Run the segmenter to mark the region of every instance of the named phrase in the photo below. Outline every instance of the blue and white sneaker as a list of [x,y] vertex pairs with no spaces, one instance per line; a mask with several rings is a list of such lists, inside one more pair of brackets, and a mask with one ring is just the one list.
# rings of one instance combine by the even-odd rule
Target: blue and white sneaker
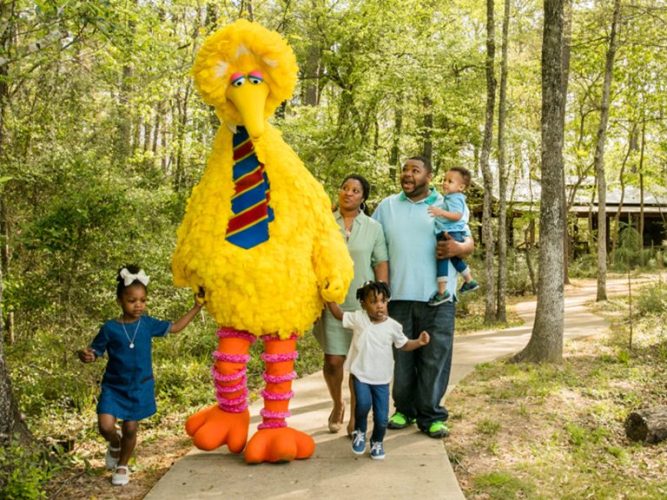
[[371,441],[370,458],[376,460],[384,460],[385,454],[382,442],[375,442]]
[[364,454],[366,446],[366,442],[365,433],[359,430],[355,430],[352,434],[352,450],[356,455],[360,455]]

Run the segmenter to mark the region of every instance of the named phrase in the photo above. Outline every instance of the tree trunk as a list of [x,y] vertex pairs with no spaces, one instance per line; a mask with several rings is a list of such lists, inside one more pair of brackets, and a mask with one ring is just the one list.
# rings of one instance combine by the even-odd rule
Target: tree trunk
[[493,177],[489,163],[489,159],[493,136],[493,123],[495,104],[495,93],[496,83],[494,67],[495,61],[495,35],[494,0],[487,0],[487,33],[486,78],[487,90],[486,113],[483,142],[480,160],[480,164],[483,176],[484,195],[482,225],[483,231],[483,241],[485,249],[485,266],[486,286],[484,323],[488,324],[493,322],[496,315],[495,304],[494,253],[494,236],[492,226],[492,205]]
[[[569,78],[570,55],[571,49],[572,15],[572,9],[571,0],[564,0],[564,28],[562,56],[562,86],[563,98],[562,103],[561,118],[563,122],[562,126],[565,127],[565,116]],[[563,172],[563,209],[564,230],[563,234],[564,238],[563,267],[563,280],[564,284],[570,284],[568,270],[569,266],[570,238],[568,228],[568,209],[565,176],[566,172],[564,167]]]
[[658,406],[660,407],[649,408],[636,411],[631,413],[627,418],[624,425],[627,437],[634,441],[642,441],[648,443],[657,443],[667,439],[667,406]]
[[151,149],[153,153],[153,162],[157,159],[159,139],[162,123],[162,116],[164,112],[164,101],[159,101],[155,109],[155,114],[153,122],[153,129],[151,145]]
[[507,61],[508,47],[508,38],[510,11],[510,0],[505,0],[502,29],[501,72],[499,96],[498,131],[498,169],[499,191],[498,226],[498,268],[496,314],[496,321],[506,322],[506,302],[505,298],[507,285],[507,179],[505,136],[506,102],[508,65]]
[[[33,441],[32,437],[20,414],[18,406],[13,395],[9,373],[4,355],[4,334],[2,322],[0,320],[0,447],[5,447],[17,437],[19,442],[23,444],[28,444]],[[3,277],[2,270],[0,267],[0,318],[3,317]]]
[[320,47],[316,44],[310,44],[307,53],[306,59],[301,69],[302,71],[302,100],[303,104],[311,106],[318,106],[320,99],[319,91],[320,89],[320,80],[322,68],[321,61],[321,52]]
[[628,138],[628,147],[620,168],[619,175],[619,181],[621,189],[621,195],[615,216],[614,230],[611,243],[611,255],[615,257],[616,250],[618,241],[620,237],[620,217],[624,203],[625,189],[625,169],[629,158],[632,151],[637,149],[636,125],[634,122]]
[[389,167],[390,179],[395,182],[396,176],[399,165],[400,139],[402,134],[403,114],[403,97],[400,93],[397,98],[394,110],[395,119],[394,126],[394,132],[392,140],[392,146],[389,161]]
[[597,301],[603,301],[607,299],[606,286],[607,262],[606,191],[606,181],[605,176],[604,153],[610,101],[610,93],[613,74],[613,67],[617,44],[617,31],[620,18],[620,0],[614,0],[614,7],[609,44],[606,56],[605,72],[602,97],[600,107],[601,111],[600,122],[597,135],[597,140],[594,160],[598,191],[598,223],[597,246]]
[[533,268],[532,261],[530,254],[531,247],[526,246],[525,252],[525,256],[529,277],[531,284],[531,290],[534,295],[537,293],[537,287],[535,277],[535,273]]
[[542,110],[541,125],[542,147],[542,187],[540,211],[540,233],[539,278],[535,321],[528,345],[513,358],[517,361],[546,362],[561,362],[563,343],[563,245],[564,220],[562,216],[563,176],[563,159],[562,154],[564,130],[562,117],[563,103],[562,67],[563,23],[563,0],[544,0],[544,27],[542,51]]
[[640,265],[644,266],[644,230],[645,226],[644,207],[644,200],[645,196],[644,187],[644,181],[643,168],[644,160],[645,142],[646,120],[644,119],[642,123],[641,145],[640,152],[639,167],[640,199],[640,207],[639,232]]
[[432,139],[433,131],[433,100],[428,96],[423,97],[424,117],[422,136],[422,141],[423,145],[422,154],[432,165],[433,161],[433,137]]

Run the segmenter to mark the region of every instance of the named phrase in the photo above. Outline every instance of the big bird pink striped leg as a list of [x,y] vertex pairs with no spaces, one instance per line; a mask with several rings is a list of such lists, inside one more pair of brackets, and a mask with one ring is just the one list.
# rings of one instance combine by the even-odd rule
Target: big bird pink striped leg
[[246,367],[249,357],[249,347],[257,338],[249,333],[228,328],[221,328],[217,334],[219,338],[218,350],[213,353],[215,361],[212,372],[216,389],[217,404],[204,409],[190,416],[186,423],[186,431],[193,439],[194,445],[203,450],[209,451],[226,444],[232,453],[242,453],[247,441],[249,421]]
[[296,346],[296,336],[286,340],[282,340],[274,336],[266,336],[261,338],[265,341],[265,351],[261,358],[265,361],[266,369],[264,375],[266,385],[262,395],[264,399],[264,407],[261,413],[263,420],[257,431],[249,441],[244,454],[247,463],[275,462],[287,462],[296,459],[307,459],[313,454],[315,447],[314,440],[308,435],[300,431],[288,427],[284,419],[290,415],[288,410],[289,402],[293,395],[291,388],[293,379],[297,377],[294,368],[294,361],[297,357]]

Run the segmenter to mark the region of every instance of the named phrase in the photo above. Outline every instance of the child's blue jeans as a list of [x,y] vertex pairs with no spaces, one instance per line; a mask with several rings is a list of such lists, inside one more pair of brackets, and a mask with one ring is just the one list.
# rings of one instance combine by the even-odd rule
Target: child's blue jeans
[[382,442],[385,434],[388,422],[389,402],[389,384],[381,384],[377,385],[364,383],[355,378],[352,374],[356,400],[355,417],[355,429],[361,431],[365,434],[367,430],[367,420],[368,414],[372,406],[373,414],[373,421],[374,425],[371,440],[373,442]]
[[[466,262],[462,259],[458,257],[452,257],[448,259],[437,259],[437,278],[445,278],[448,274],[448,264],[450,261],[458,273],[461,273],[466,270],[467,266]],[[458,242],[463,242],[467,233],[460,231],[454,231],[452,232],[448,232],[449,236]],[[438,241],[443,240],[445,232],[440,232],[437,236]]]

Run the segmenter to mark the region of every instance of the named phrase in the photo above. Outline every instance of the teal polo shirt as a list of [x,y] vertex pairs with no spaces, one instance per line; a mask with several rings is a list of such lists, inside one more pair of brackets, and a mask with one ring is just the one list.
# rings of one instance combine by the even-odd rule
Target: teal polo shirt
[[[434,229],[434,217],[427,212],[429,206],[443,203],[443,197],[432,187],[430,193],[426,198],[416,202],[409,199],[403,192],[385,198],[378,206],[372,217],[382,225],[388,249],[390,273],[390,282],[393,300],[401,300],[426,302],[437,290],[436,255],[436,237]],[[453,298],[456,294],[456,271],[450,264],[447,290]]]

